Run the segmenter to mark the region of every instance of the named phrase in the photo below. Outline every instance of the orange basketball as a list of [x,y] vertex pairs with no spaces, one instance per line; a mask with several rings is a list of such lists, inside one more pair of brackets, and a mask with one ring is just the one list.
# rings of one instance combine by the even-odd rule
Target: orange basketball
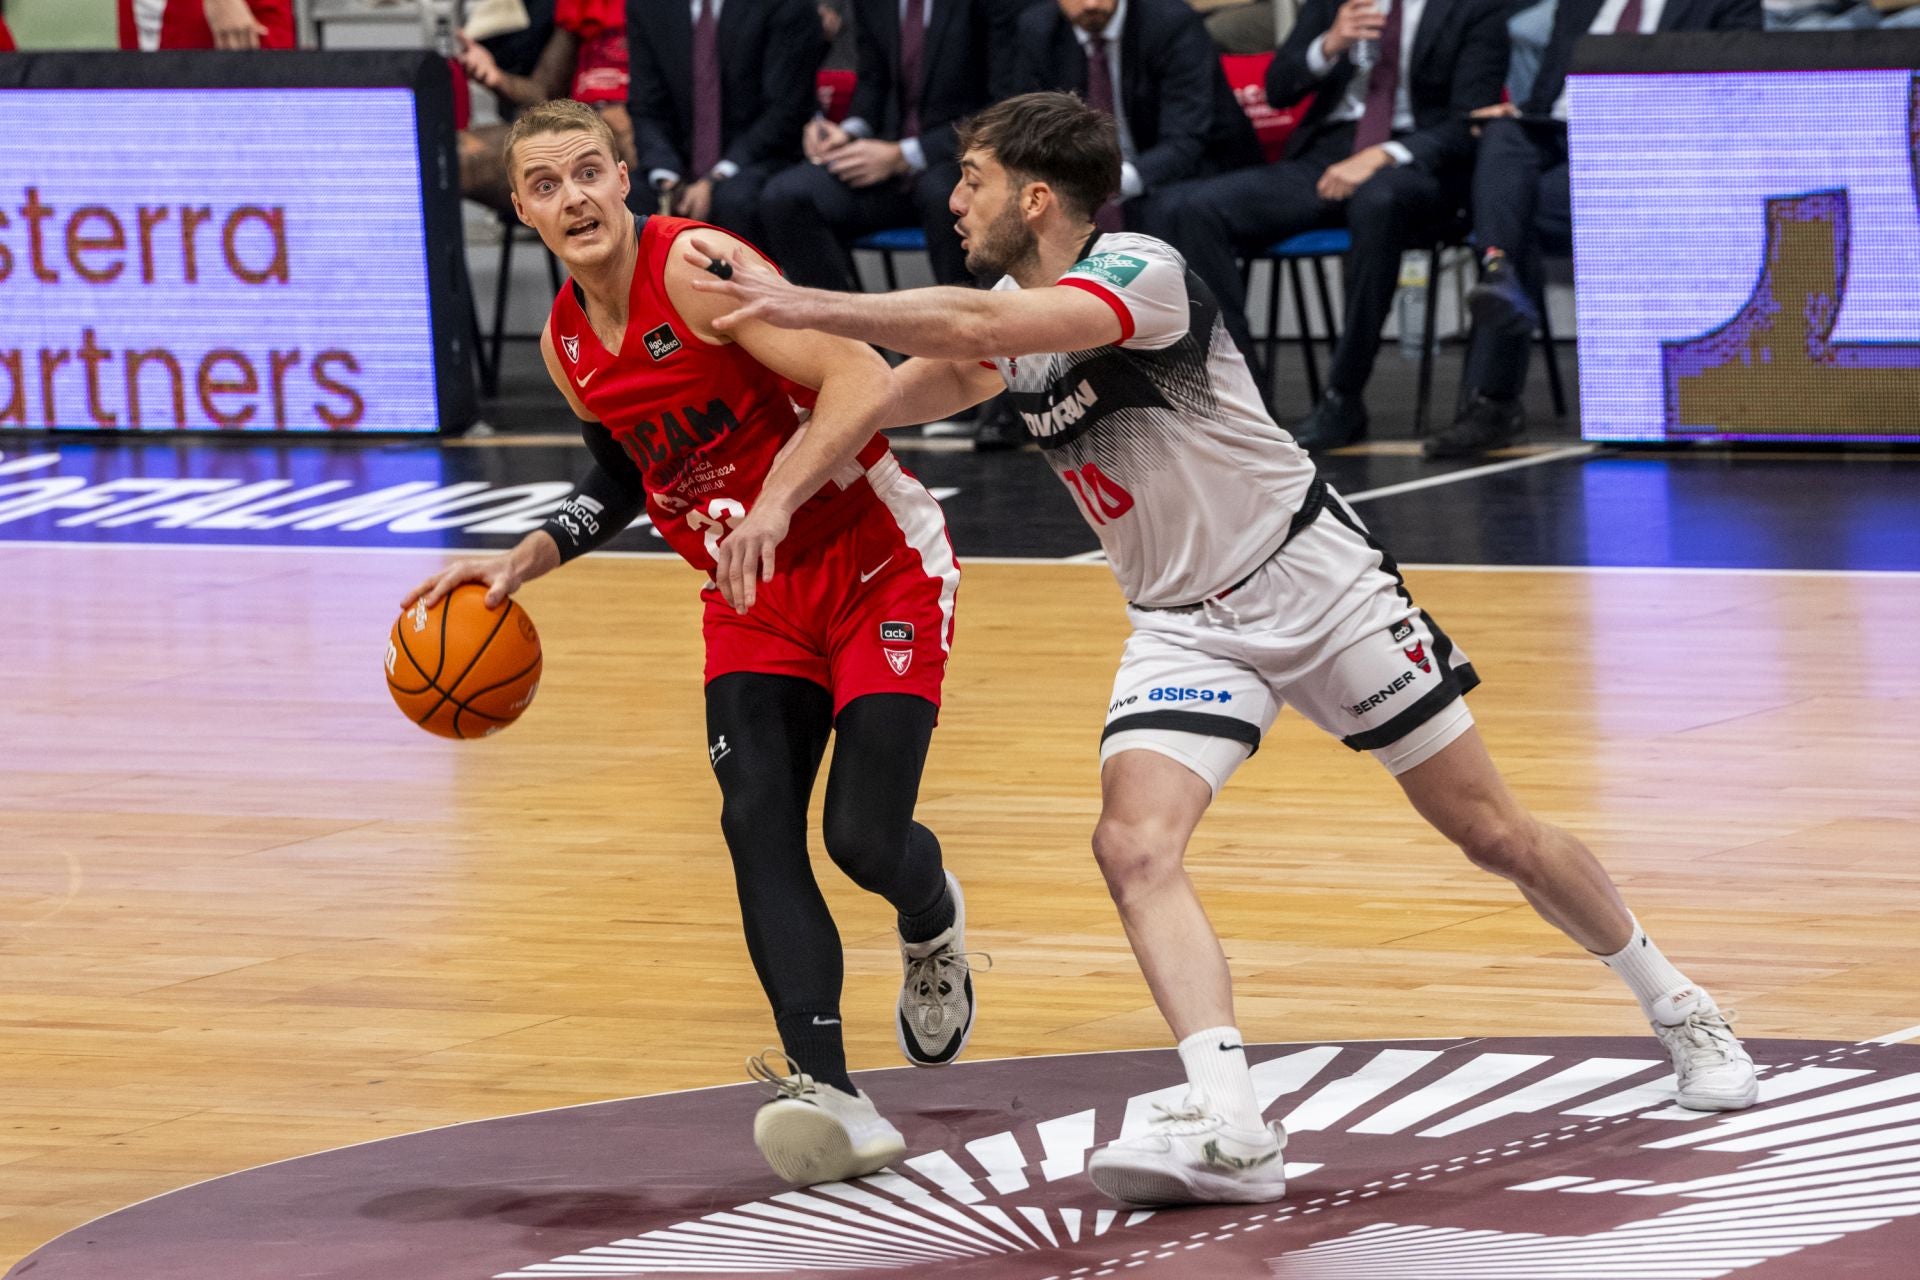
[[484,606],[486,588],[472,583],[460,585],[431,609],[417,603],[394,622],[385,657],[387,684],[394,701],[408,718],[438,736],[463,739],[490,735],[512,723],[525,711],[537,691],[543,659],[537,631],[526,611],[514,600],[495,610]]

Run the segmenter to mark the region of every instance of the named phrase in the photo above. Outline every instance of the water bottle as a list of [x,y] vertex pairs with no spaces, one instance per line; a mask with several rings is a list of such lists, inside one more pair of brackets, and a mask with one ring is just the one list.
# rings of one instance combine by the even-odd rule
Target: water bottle
[[1365,77],[1379,61],[1379,46],[1377,40],[1367,39],[1354,42],[1349,51],[1349,58],[1356,72]]
[[455,35],[461,24],[460,0],[421,0],[420,9],[422,44],[434,50],[439,56],[449,58],[457,57],[459,52]]
[[1416,361],[1421,357],[1426,339],[1425,326],[1427,295],[1432,283],[1429,279],[1429,258],[1426,250],[1414,250],[1403,253],[1399,277],[1399,287],[1396,299],[1396,314],[1399,351],[1404,358]]

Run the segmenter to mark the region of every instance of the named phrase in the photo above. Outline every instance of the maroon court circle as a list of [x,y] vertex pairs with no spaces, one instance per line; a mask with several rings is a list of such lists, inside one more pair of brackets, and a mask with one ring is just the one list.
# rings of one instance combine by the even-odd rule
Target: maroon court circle
[[1041,1057],[864,1073],[859,1082],[907,1136],[910,1154],[886,1173],[851,1184],[795,1190],[776,1180],[750,1144],[756,1085],[632,1098],[481,1121],[329,1151],[225,1176],[123,1209],[61,1236],[12,1267],[5,1280],[474,1280],[606,1275],[1077,1280],[1081,1277],[1282,1277],[1288,1280],[1627,1280],[1631,1277],[1814,1280],[1901,1274],[1920,1247],[1920,1046],[1768,1040],[1748,1044],[1763,1069],[1760,1108],[1714,1117],[1672,1108],[1670,1071],[1651,1038],[1507,1038],[1249,1046],[1268,1116],[1289,1120],[1290,1193],[1278,1204],[1129,1213],[1106,1202],[1083,1176],[1086,1153],[1180,1099],[1179,1063],[1169,1050]]

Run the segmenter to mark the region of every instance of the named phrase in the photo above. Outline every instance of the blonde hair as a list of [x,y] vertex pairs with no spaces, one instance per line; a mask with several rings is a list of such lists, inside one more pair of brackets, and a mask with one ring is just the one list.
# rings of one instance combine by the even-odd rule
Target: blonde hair
[[605,146],[610,159],[618,162],[620,155],[613,131],[600,114],[591,107],[571,99],[554,99],[537,104],[527,110],[513,123],[504,141],[503,152],[510,187],[517,190],[518,173],[514,163],[514,155],[517,145],[527,138],[538,135],[582,131],[594,133]]

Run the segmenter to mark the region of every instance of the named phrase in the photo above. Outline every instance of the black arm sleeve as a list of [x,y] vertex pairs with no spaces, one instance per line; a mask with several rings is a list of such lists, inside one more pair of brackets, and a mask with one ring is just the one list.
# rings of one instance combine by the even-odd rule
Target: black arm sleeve
[[641,471],[601,423],[582,421],[582,436],[594,460],[589,472],[542,526],[557,544],[562,564],[599,547],[621,533],[641,514],[647,500]]

